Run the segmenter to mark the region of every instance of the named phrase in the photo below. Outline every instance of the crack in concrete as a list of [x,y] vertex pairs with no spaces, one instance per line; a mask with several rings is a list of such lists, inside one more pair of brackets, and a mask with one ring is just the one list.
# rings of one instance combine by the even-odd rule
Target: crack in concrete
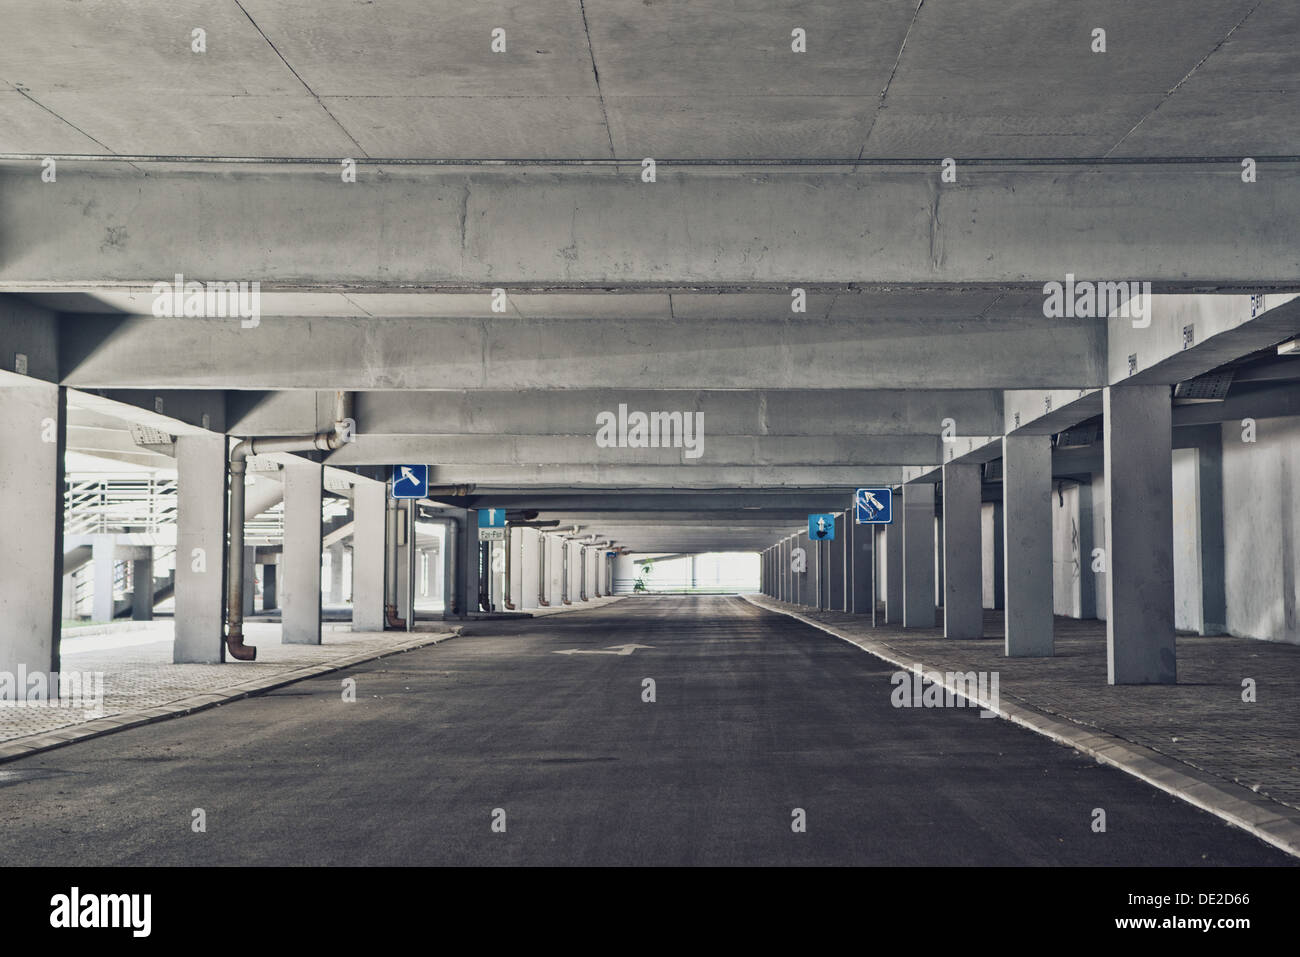
[[862,146],[859,151],[854,168],[856,173],[856,163],[861,161],[864,152],[888,93],[901,62],[908,38],[918,19],[924,0],[918,0],[917,4],[901,43],[893,66],[884,86],[880,92],[878,98],[877,106],[870,123]]
[[[24,88],[15,84],[10,84],[15,92],[77,132],[103,148],[115,158],[119,155],[104,143],[62,116],[35,98]],[[121,160],[136,169],[140,169],[133,164],[126,160]]]
[[589,30],[584,0],[578,0],[585,35],[587,42],[594,80],[609,144],[611,159],[616,157],[606,106],[600,84],[599,75]]
[[1264,0],[1257,0],[1256,4],[1236,23],[1212,49],[1208,52],[1169,90],[1164,95],[1156,105],[1139,119],[1137,123],[1120,138],[1103,156],[1108,157],[1131,135],[1166,102],[1207,60],[1219,50],[1236,31],[1262,4]]
[[234,0],[236,5],[266,42],[271,49],[314,100],[322,110],[338,128],[353,144],[363,157],[369,155],[352,135],[324,104],[320,98],[297,72],[251,16],[239,0]]

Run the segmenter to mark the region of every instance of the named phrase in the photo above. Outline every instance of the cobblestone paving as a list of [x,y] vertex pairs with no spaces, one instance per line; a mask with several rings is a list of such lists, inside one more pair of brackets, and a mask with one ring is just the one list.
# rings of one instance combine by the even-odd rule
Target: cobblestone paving
[[[861,617],[785,604],[758,595],[750,597],[757,605],[790,610],[845,632],[889,647],[900,658],[921,663],[928,671],[999,671],[1000,697],[1082,726],[1108,732],[1300,810],[1300,646],[1225,636],[1177,636],[1177,685],[1109,686],[1107,680],[1105,621],[1055,619],[1055,658],[1006,658],[1003,653],[1001,612],[985,612],[985,640],[945,640],[940,629],[904,629],[895,625],[870,626]],[[1242,702],[1244,678],[1256,681],[1256,703]]]

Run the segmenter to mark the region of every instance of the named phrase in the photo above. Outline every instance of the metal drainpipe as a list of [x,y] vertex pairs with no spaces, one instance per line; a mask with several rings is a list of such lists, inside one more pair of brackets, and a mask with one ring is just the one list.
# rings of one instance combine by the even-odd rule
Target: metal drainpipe
[[[236,444],[230,454],[231,489],[230,502],[230,542],[228,570],[227,630],[225,641],[230,654],[237,660],[251,661],[256,659],[256,647],[244,644],[243,621],[244,515],[246,462],[249,456],[279,452],[333,451],[352,440],[341,415],[333,430],[305,436],[256,438],[245,439]],[[345,404],[340,399],[339,409]]]
[[400,512],[397,501],[390,498],[386,512],[386,542],[385,601],[385,627],[395,630],[407,630],[407,620],[398,616],[398,580],[397,571],[399,555],[398,532],[400,524]]
[[571,604],[568,594],[569,586],[568,560],[569,556],[569,540],[563,537],[561,541],[562,547],[562,565],[561,598],[562,604]]

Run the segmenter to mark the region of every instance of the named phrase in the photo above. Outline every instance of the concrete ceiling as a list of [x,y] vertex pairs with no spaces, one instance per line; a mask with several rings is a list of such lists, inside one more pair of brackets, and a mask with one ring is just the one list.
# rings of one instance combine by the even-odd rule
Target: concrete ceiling
[[[1040,0],[830,0],[805,8],[771,0],[736,3],[693,0],[418,0],[364,4],[348,0],[90,0],[78,3],[8,0],[0,74],[0,152],[203,156],[584,159],[697,158],[1057,157],[1296,154],[1300,58],[1295,41],[1300,12],[1289,0],[1199,0],[1192,14],[1184,0],[1047,3]],[[191,31],[206,30],[207,52],[191,53]],[[791,52],[791,31],[806,30],[807,53]],[[490,51],[492,29],[506,30],[506,52]],[[1106,53],[1092,53],[1092,30],[1106,30]]]
[[[474,486],[454,504],[528,508],[642,551],[757,549],[798,528],[807,512],[844,509],[853,487],[932,472],[956,452],[976,455],[1007,428],[1049,430],[1095,414],[1096,389],[1129,376],[1172,383],[1296,334],[1300,316],[1286,295],[1300,284],[1300,6],[1280,0],[1100,0],[832,0],[805,7],[769,0],[416,0],[369,3],[352,0],[7,0],[0,39],[0,334],[3,362],[22,351],[39,375],[78,391],[69,420],[69,461],[155,468],[171,459],[133,444],[126,422],[181,432],[209,427],[239,436],[328,428],[333,389],[353,391],[360,438],[330,464],[364,471],[392,461],[431,461],[436,482]],[[1171,301],[1148,330],[1044,317],[1042,283],[1066,275],[1151,280]],[[592,440],[595,414],[619,407],[705,412],[708,455],[689,462],[676,450],[599,449]],[[152,320],[152,282],[173,277],[262,282],[261,325]],[[1260,159],[1260,181],[1246,189],[1237,164],[1244,155]],[[637,181],[643,156],[662,163],[653,191]],[[339,158],[361,161],[357,185],[341,189]],[[59,158],[57,190],[35,175],[44,156]],[[941,157],[959,160],[957,183],[937,179]],[[939,444],[946,418],[956,420],[960,447]],[[794,286],[807,288],[807,312],[791,313]],[[506,312],[492,311],[491,289],[509,288]],[[807,31],[807,53],[791,51],[793,29]],[[489,49],[496,27],[506,30],[506,53]],[[206,31],[206,53],[190,51],[194,29]],[[1096,28],[1106,30],[1106,53],[1091,51]]]

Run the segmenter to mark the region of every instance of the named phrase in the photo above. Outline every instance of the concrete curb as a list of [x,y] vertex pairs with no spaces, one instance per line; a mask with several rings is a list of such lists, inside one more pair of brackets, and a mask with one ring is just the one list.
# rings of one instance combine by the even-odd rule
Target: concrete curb
[[419,648],[437,644],[462,634],[459,625],[448,631],[425,634],[419,638],[376,651],[368,651],[234,684],[220,691],[199,693],[145,710],[120,712],[56,730],[0,742],[0,764],[49,750],[123,730],[195,713],[314,677]]
[[952,682],[947,682],[945,671],[914,660],[904,662],[895,651],[877,642],[853,637],[830,626],[776,604],[772,605],[741,595],[754,607],[788,616],[846,642],[905,671],[920,669],[945,675],[944,687],[955,695],[979,705],[982,709],[1119,769],[1202,810],[1212,814],[1291,855],[1300,858],[1300,822],[1291,809],[1240,786],[1205,773],[1185,763],[1109,733],[1072,724],[1048,716],[1026,706],[1000,701],[996,704],[966,694]]

